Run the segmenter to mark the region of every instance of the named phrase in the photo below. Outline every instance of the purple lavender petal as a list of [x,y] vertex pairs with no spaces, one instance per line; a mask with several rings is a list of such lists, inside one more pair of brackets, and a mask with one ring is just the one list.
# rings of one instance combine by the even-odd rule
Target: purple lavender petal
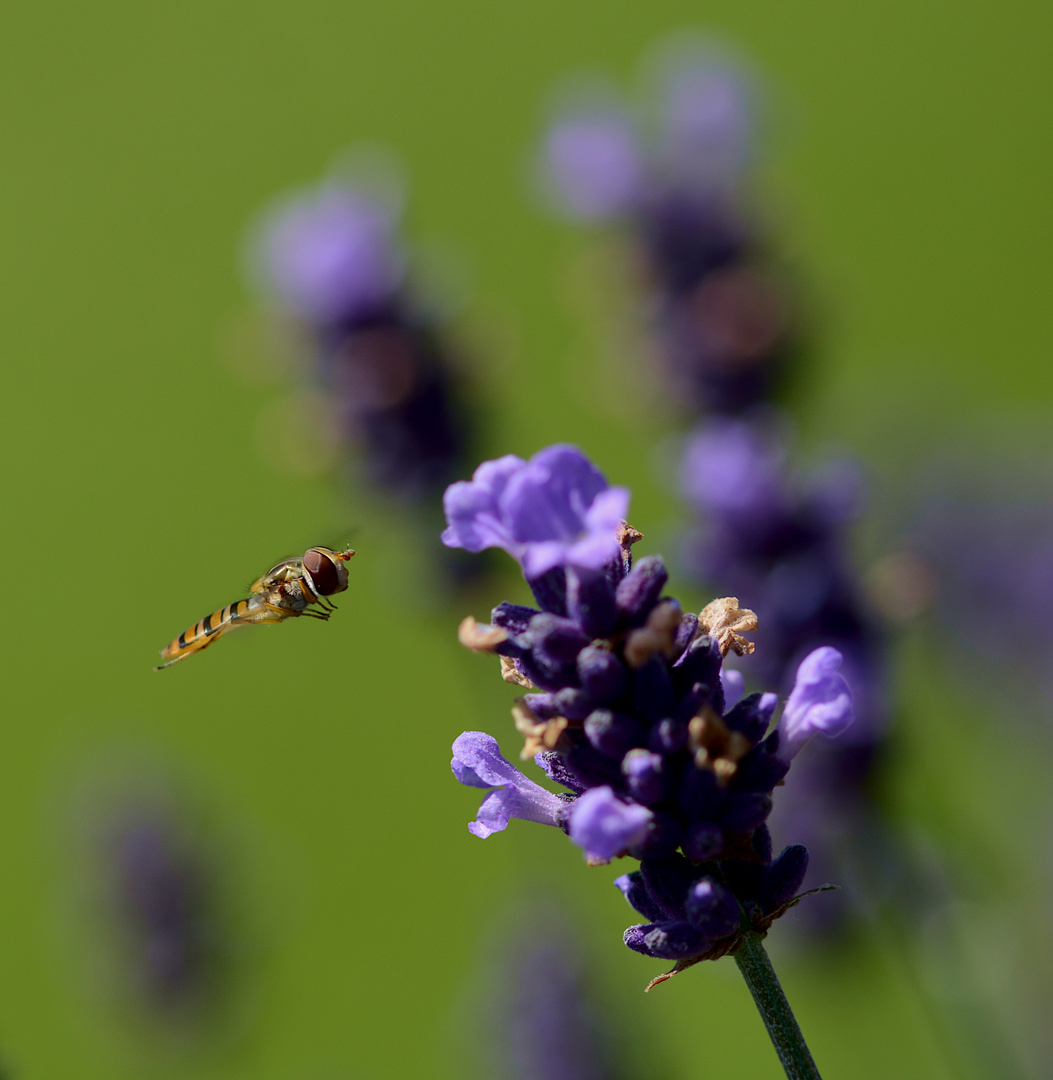
[[618,215],[631,204],[640,186],[642,174],[642,155],[637,134],[627,117],[613,110],[606,110],[569,116],[559,122],[549,131],[544,148],[545,168],[554,199],[565,213],[572,218],[596,219]]
[[527,463],[515,455],[507,455],[496,460],[484,462],[475,470],[472,480],[456,482],[447,488],[443,502],[448,526],[441,538],[444,545],[451,547],[461,547],[471,552],[477,552],[489,547],[500,547],[508,551],[513,542],[500,516],[499,500],[512,476]]
[[644,838],[654,815],[646,808],[619,800],[611,787],[605,785],[590,789],[571,804],[569,815],[569,835],[591,858],[610,860]]
[[378,307],[398,290],[404,275],[403,260],[394,236],[395,222],[391,210],[379,202],[351,189],[333,187],[306,194],[289,203],[273,217],[265,238],[265,255],[268,272],[282,299],[295,314],[309,323],[325,325]]
[[815,650],[804,659],[798,668],[794,687],[787,701],[779,726],[779,755],[784,761],[792,758],[811,737],[818,733],[834,738],[846,729],[853,720],[852,696],[846,681],[838,672],[843,655],[832,647],[824,646]]
[[628,510],[629,492],[623,488],[610,488],[601,472],[575,446],[555,445],[542,450],[528,462],[511,455],[481,466],[470,481],[452,484],[443,500],[449,526],[441,536],[445,545],[479,551],[486,547],[500,547],[519,561],[527,577],[534,580],[557,566],[599,571],[619,555],[617,528]]
[[713,420],[689,440],[681,465],[681,487],[686,497],[712,514],[726,516],[737,521],[769,520],[783,509],[786,499],[782,477],[784,455],[775,443],[751,424],[730,420]]
[[720,679],[724,694],[725,711],[729,711],[742,699],[745,689],[745,677],[741,671],[722,667],[720,674]]
[[495,739],[483,732],[464,732],[453,744],[452,771],[461,783],[475,787],[499,787],[482,802],[477,820],[469,824],[469,831],[481,838],[505,829],[510,821],[515,818],[557,826],[557,816],[564,804],[558,797],[528,778],[504,758]]

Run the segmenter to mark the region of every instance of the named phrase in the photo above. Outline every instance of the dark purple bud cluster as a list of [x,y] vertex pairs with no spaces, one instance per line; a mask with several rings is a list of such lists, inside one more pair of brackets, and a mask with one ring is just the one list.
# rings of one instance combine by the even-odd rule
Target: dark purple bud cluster
[[808,852],[801,844],[788,847],[773,861],[770,833],[764,824],[754,831],[750,843],[752,859],[694,864],[680,855],[642,860],[640,870],[619,877],[615,883],[633,907],[651,921],[626,931],[625,942],[631,949],[656,958],[677,961],[690,958],[717,959],[735,945],[740,927],[764,930],[797,899],[808,865]]
[[[726,874],[726,868],[742,860],[761,867],[764,854],[753,849],[772,806],[771,791],[784,778],[790,763],[777,754],[779,733],[766,734],[776,703],[774,695],[750,695],[726,711],[720,675],[723,657],[717,638],[701,631],[698,616],[682,613],[678,602],[663,595],[668,573],[660,557],[645,557],[628,569],[628,556],[602,573],[586,575],[553,571],[540,589],[543,610],[503,603],[493,610],[492,622],[509,636],[493,650],[512,659],[517,674],[538,688],[522,698],[535,730],[540,728],[538,762],[552,779],[578,794],[600,787],[609,788],[614,799],[648,809],[650,817],[626,851],[643,862],[640,881],[665,881],[666,912],[675,909],[699,932],[678,931],[680,943],[734,935],[739,925],[738,900],[762,917],[771,912],[757,898],[766,877],[744,872]],[[580,824],[572,813],[564,827],[589,851],[603,851],[603,821]],[[680,959],[689,954],[641,945],[651,928],[633,928],[626,944],[655,956]],[[624,890],[628,901],[647,918],[656,918],[654,906],[637,887]]]

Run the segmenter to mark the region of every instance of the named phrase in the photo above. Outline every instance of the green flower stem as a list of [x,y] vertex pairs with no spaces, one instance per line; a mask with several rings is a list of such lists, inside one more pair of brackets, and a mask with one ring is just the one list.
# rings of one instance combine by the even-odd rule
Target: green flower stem
[[744,943],[733,956],[753,997],[772,1042],[789,1080],[822,1080],[762,943],[762,936],[752,931],[746,934]]

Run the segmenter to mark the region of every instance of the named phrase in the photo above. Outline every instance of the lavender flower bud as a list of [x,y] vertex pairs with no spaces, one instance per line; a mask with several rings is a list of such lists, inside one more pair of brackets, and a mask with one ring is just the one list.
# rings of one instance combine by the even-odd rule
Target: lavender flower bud
[[663,756],[643,749],[634,749],[627,753],[622,762],[622,771],[625,776],[631,795],[640,803],[650,806],[658,804],[667,796],[670,783],[670,779],[665,770]]
[[758,895],[758,901],[763,911],[770,912],[792,899],[799,891],[807,872],[809,857],[807,849],[801,845],[792,845],[786,847],[769,868],[762,881]]
[[715,939],[723,937],[731,933],[738,927],[740,919],[739,905],[733,894],[711,878],[706,877],[692,885],[688,891],[685,906],[687,917],[691,924],[708,938]]
[[662,560],[656,556],[647,556],[636,561],[633,567],[617,587],[616,594],[617,605],[626,624],[630,626],[641,625],[659,597],[668,579],[668,573]]
[[624,694],[628,680],[628,674],[622,662],[608,649],[592,646],[588,646],[579,653],[577,659],[577,671],[582,688],[597,701],[604,704],[616,701]]
[[605,756],[619,761],[634,747],[638,746],[643,742],[644,734],[642,726],[630,717],[612,712],[606,709],[596,709],[585,719],[584,730],[589,743],[598,751]]
[[704,862],[716,858],[724,848],[724,833],[720,826],[710,822],[703,821],[695,823],[688,827],[682,845],[684,853],[688,858],[698,862]]

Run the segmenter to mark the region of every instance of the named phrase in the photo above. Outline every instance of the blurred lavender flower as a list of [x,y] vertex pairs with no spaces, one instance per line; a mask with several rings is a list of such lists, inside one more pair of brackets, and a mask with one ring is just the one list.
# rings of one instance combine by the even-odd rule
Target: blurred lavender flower
[[753,420],[713,419],[689,438],[681,462],[681,489],[701,523],[685,542],[683,557],[688,570],[701,581],[747,596],[765,627],[765,650],[741,663],[748,677],[760,685],[773,685],[788,694],[803,655],[823,645],[833,645],[843,656],[844,670],[854,693],[855,722],[845,740],[855,745],[879,743],[886,731],[888,711],[883,689],[884,651],[880,633],[845,556],[845,532],[862,502],[860,471],[845,461],[794,485],[787,471],[784,446],[772,424]]
[[[500,931],[499,940],[489,944],[484,955],[488,973],[473,1015],[480,1021],[473,1025],[472,1040],[480,1055],[479,1075],[494,1075],[503,1080],[609,1080],[654,1074],[654,1046],[647,1045],[646,1030],[638,1020],[633,1026],[633,1043],[629,1043],[608,1011],[583,948],[584,928],[570,923],[562,905],[537,895],[522,900]],[[646,1074],[637,1067],[641,1042],[649,1059]]]
[[650,143],[624,107],[612,101],[574,104],[557,115],[545,138],[541,169],[551,205],[565,216],[582,221],[617,220],[629,237],[642,267],[652,311],[651,324],[675,400],[695,411],[738,412],[770,397],[780,383],[791,346],[786,287],[765,264],[754,236],[740,209],[743,176],[754,146],[753,94],[743,72],[708,56],[664,67],[657,138]]
[[[765,650],[740,661],[746,680],[790,693],[783,719],[783,753],[807,735],[814,717],[831,734],[846,703],[838,700],[842,681],[852,687],[854,723],[841,739],[816,746],[789,778],[771,827],[806,842],[824,875],[851,880],[859,846],[874,839],[874,812],[865,782],[886,739],[890,712],[885,689],[885,650],[883,636],[845,557],[845,532],[861,501],[859,471],[846,462],[794,486],[788,474],[784,445],[771,423],[713,418],[689,439],[681,463],[681,488],[701,522],[684,544],[684,562],[699,580],[749,597],[765,630]],[[815,926],[828,929],[844,911],[844,897],[837,893],[814,907],[825,915]],[[836,670],[835,653],[842,672],[826,683],[825,664]]]
[[907,526],[906,552],[882,570],[896,594],[906,589],[932,603],[933,615],[941,620],[957,676],[974,692],[984,695],[1016,721],[1028,716],[1048,729],[1048,706],[1053,697],[1053,636],[1049,614],[1053,607],[1053,495],[1042,450],[1027,445],[1027,461],[1013,460],[1024,451],[992,451],[979,460],[972,451],[960,461],[934,461],[915,499],[918,506]]
[[317,376],[333,404],[341,440],[358,448],[364,477],[380,492],[407,500],[435,497],[460,469],[468,428],[462,392],[435,328],[416,305],[406,280],[407,257],[398,235],[398,208],[371,191],[345,183],[330,183],[298,195],[268,215],[259,233],[257,264],[283,305],[308,331],[317,356]]
[[110,889],[113,908],[133,969],[137,991],[156,1007],[182,1014],[195,1007],[214,990],[220,955],[215,917],[207,883],[208,871],[204,854],[196,849],[175,820],[159,807],[135,805],[114,816],[106,830],[105,840],[111,876]]
[[[641,861],[641,871],[619,879],[619,887],[648,923],[625,932],[629,948],[683,965],[727,954],[748,930],[762,930],[795,902],[808,860],[803,848],[791,848],[774,860],[765,821],[771,811],[773,790],[787,774],[790,758],[807,733],[839,734],[849,721],[847,684],[836,672],[837,650],[824,648],[806,658],[792,694],[795,704],[784,725],[768,733],[778,703],[775,694],[752,694],[728,709],[721,677],[725,655],[753,652],[743,633],[757,629],[757,618],[732,598],[714,601],[699,615],[683,614],[676,600],[662,595],[668,576],[660,557],[632,561],[630,547],[640,535],[622,522],[608,525],[614,549],[604,566],[546,562],[549,569],[530,582],[541,609],[503,603],[494,608],[489,627],[466,619],[459,634],[466,646],[501,656],[504,678],[530,691],[513,708],[517,731],[525,738],[524,753],[567,791],[558,796],[545,792],[499,756],[494,739],[480,733],[464,733],[454,745],[453,771],[463,783],[500,788],[488,797],[471,831],[486,836],[516,817],[561,827],[595,864],[626,853]],[[579,450],[557,446],[534,457],[547,463],[547,479],[525,485],[513,503],[518,519],[551,520],[553,506],[576,506],[575,529],[587,518],[590,507],[613,491]],[[494,527],[511,469],[529,470],[528,463],[508,458],[481,466],[472,485],[456,485],[446,505],[453,512],[444,542],[482,547],[480,539],[497,537],[528,569],[531,554]],[[575,550],[577,535],[565,529],[565,551]],[[544,523],[539,542],[550,542]]]

